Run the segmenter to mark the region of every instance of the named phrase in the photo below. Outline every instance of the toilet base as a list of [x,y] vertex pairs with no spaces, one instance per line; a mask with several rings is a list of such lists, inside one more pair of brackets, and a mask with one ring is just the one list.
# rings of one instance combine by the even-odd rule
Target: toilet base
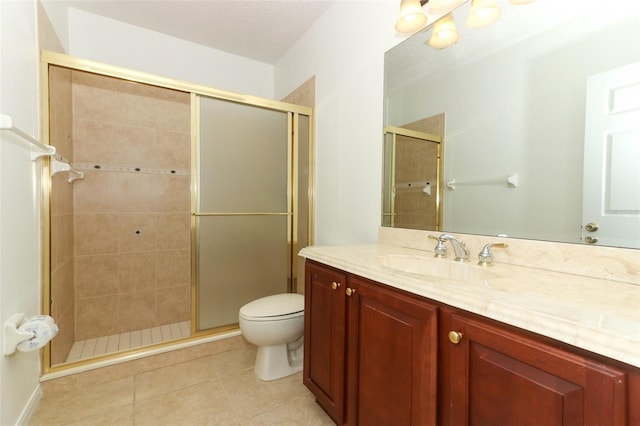
[[303,367],[303,346],[300,342],[302,338],[297,341],[289,344],[284,344],[258,347],[254,369],[255,374],[260,380],[267,381],[275,380],[302,371]]

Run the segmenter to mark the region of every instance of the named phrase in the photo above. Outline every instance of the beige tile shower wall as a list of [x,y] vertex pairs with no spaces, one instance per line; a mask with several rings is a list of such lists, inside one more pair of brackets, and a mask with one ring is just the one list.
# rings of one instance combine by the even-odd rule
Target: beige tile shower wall
[[[424,182],[428,181],[432,183],[431,195],[424,194],[421,188],[415,189],[397,189],[395,193],[394,208],[395,213],[394,226],[402,228],[423,229],[434,229],[437,222],[436,184],[437,180],[437,170],[436,166],[437,148],[435,144],[406,137],[398,136],[396,145],[395,178],[396,184],[415,182]],[[401,126],[407,129],[431,134],[444,135],[444,114],[440,114]]]
[[316,79],[314,75],[293,91],[283,98],[282,101],[298,105],[305,106],[312,108],[315,108],[316,96]]
[[[76,339],[81,340],[188,320],[190,316],[190,160],[190,94],[79,72],[73,73],[74,128],[74,162],[99,166],[85,172],[85,178],[75,184],[75,219]],[[141,167],[141,172],[130,171]]]
[[431,182],[433,186],[431,195],[426,194],[419,188],[395,189],[395,226],[417,229],[431,229],[435,227],[436,221],[436,192],[437,170],[436,166],[437,150],[436,145],[429,142],[398,136],[396,147],[396,184],[415,182]]
[[[51,308],[51,314],[59,327],[59,332],[51,346],[51,358],[53,365],[64,361],[74,341],[74,317],[75,307],[74,303],[73,244],[73,185],[68,183],[66,173],[61,173],[52,177],[51,204],[50,216],[51,220],[51,280],[50,284]],[[73,157],[72,142],[72,103],[71,70],[57,67],[51,67],[50,74],[51,89],[50,144],[56,147],[57,152],[69,160]]]

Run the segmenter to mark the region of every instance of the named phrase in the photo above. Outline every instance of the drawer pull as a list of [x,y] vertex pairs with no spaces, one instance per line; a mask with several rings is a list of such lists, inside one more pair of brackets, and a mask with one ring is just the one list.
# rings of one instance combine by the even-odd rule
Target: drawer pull
[[340,289],[341,284],[337,282],[336,283],[335,281],[331,283],[331,288],[334,290],[338,289],[339,287]]
[[448,334],[449,341],[454,344],[459,344],[462,339],[463,336],[461,332],[455,331],[450,331]]
[[347,288],[346,291],[346,295],[349,296],[353,296],[351,295],[355,294],[356,290],[351,288]]

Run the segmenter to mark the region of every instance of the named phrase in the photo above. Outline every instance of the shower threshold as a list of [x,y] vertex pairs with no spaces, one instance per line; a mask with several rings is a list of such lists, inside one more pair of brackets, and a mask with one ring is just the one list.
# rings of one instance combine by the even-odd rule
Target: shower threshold
[[72,362],[94,357],[137,348],[153,344],[166,342],[191,336],[190,321],[184,321],[145,329],[132,331],[113,335],[95,338],[74,342],[67,358],[66,362]]

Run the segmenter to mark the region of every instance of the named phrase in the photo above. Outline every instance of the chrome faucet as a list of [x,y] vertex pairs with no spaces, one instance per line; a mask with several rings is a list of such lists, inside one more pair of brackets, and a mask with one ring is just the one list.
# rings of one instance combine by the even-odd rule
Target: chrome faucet
[[508,248],[508,243],[490,243],[485,245],[478,255],[478,265],[483,266],[492,266],[494,257],[492,252],[491,248],[495,247],[496,248]]
[[437,237],[433,235],[428,235],[428,238],[433,239],[437,241],[436,245],[434,249],[434,257],[441,258],[445,258],[447,255],[447,248],[443,241],[442,241]]
[[[446,241],[449,241],[453,247],[456,261],[464,262],[469,261],[470,252],[466,247],[464,243],[460,241],[454,236],[450,234],[443,234],[438,237],[439,242],[438,246],[441,242],[443,246]],[[436,245],[436,250],[438,247]],[[445,252],[446,255],[446,249]]]

